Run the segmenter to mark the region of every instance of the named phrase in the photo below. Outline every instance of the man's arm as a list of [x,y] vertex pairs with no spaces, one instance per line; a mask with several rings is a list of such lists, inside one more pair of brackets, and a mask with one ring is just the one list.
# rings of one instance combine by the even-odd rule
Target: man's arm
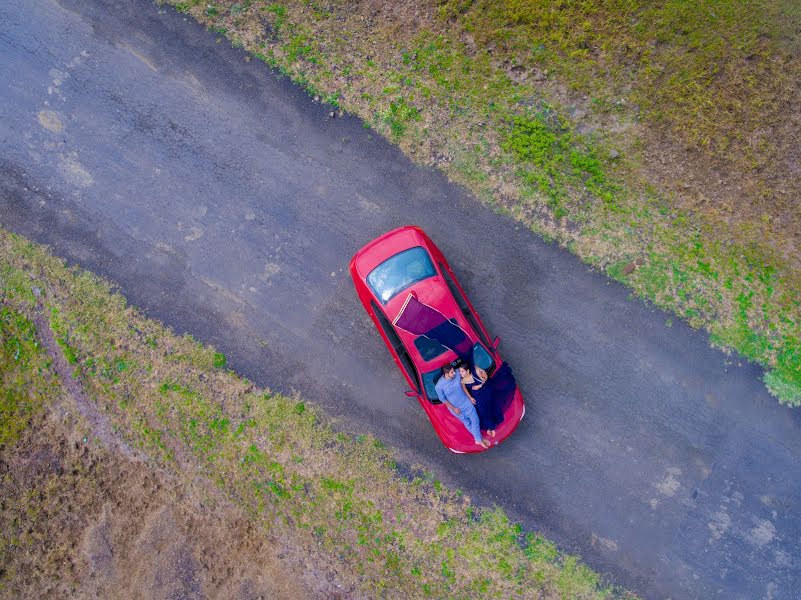
[[459,414],[461,412],[459,408],[455,407],[453,404],[448,401],[447,396],[444,390],[444,385],[440,385],[443,379],[440,379],[435,386],[435,390],[440,401],[444,403],[449,410],[455,414]]

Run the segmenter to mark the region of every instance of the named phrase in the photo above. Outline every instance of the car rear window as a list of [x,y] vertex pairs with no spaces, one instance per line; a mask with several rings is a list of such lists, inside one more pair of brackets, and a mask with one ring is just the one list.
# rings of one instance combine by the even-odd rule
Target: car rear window
[[436,270],[426,250],[419,245],[399,253],[386,260],[370,272],[367,278],[367,282],[371,289],[384,305],[401,291],[415,283],[436,275]]

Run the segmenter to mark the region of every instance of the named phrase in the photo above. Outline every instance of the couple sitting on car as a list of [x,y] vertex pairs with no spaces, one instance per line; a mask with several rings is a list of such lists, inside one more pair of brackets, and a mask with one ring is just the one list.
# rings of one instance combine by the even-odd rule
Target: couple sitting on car
[[461,421],[474,438],[476,444],[488,449],[491,442],[482,436],[481,429],[485,430],[490,437],[494,438],[496,434],[495,428],[503,421],[503,409],[496,400],[492,387],[488,382],[488,375],[483,369],[460,360],[455,363],[447,363],[442,368],[442,374],[435,386],[438,397],[455,417]]

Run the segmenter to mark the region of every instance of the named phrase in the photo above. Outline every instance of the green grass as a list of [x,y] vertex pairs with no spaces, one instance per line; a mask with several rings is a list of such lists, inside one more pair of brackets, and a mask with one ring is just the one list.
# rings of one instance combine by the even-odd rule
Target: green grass
[[393,137],[397,139],[403,136],[406,131],[408,122],[420,121],[420,111],[415,107],[407,102],[406,98],[399,97],[390,101],[387,109],[382,113],[381,118],[384,124],[388,126]]
[[[41,412],[49,397],[56,389],[57,381],[50,365],[50,359],[38,341],[35,328],[32,322],[24,313],[5,304],[5,297],[0,297],[0,369],[0,446],[12,446],[34,417]],[[27,296],[26,290],[31,286],[23,284],[21,296]],[[23,282],[25,278],[18,278],[17,285]]]
[[624,97],[647,117],[663,123],[684,139],[701,147],[714,146],[718,152],[729,152],[734,145],[754,159],[754,148],[743,141],[758,130],[758,115],[773,109],[787,93],[787,74],[781,72],[795,55],[783,49],[783,40],[794,37],[793,26],[799,22],[798,12],[788,0],[707,0],[699,2],[669,1],[654,4],[635,0],[599,0],[567,3],[556,0],[529,2],[494,0],[467,2],[452,0],[441,4],[441,17],[458,22],[482,45],[500,44],[504,54],[521,66],[543,66],[577,89],[598,99],[601,104],[612,105]]
[[213,357],[212,363],[215,368],[225,368],[227,364],[227,360],[226,356],[222,353],[216,352]]
[[[117,432],[163,468],[192,480],[199,476],[214,484],[268,533],[300,548],[307,560],[323,569],[334,565],[344,583],[371,597],[466,597],[609,598],[623,595],[572,556],[563,554],[539,535],[526,533],[499,509],[477,510],[461,493],[450,490],[430,475],[410,481],[397,472],[392,451],[370,435],[351,435],[334,429],[326,416],[304,400],[260,390],[225,367],[221,354],[187,336],[178,337],[129,306],[106,282],[62,263],[34,245],[0,229],[0,268],[6,275],[3,291],[3,391],[15,391],[10,409],[3,405],[3,436],[12,436],[25,426],[27,414],[38,406],[35,395],[22,402],[19,391],[44,388],[30,385],[32,380],[48,381],[47,357],[37,345],[30,318],[40,310],[57,338],[65,340],[75,361],[76,380]],[[32,281],[41,287],[41,310],[27,295]]]
[[[501,148],[514,156],[519,166],[517,174],[532,193],[545,198],[556,220],[568,216],[577,222],[586,220],[582,206],[571,202],[571,189],[583,188],[611,208],[616,206],[617,187],[609,183],[604,166],[597,156],[597,149],[571,132],[568,124],[556,117],[552,108],[545,105],[532,115],[520,115],[511,117],[511,124],[501,143]],[[572,209],[566,205],[573,204]]]
[[[515,216],[545,238],[564,245],[589,264],[631,287],[638,295],[710,332],[710,342],[765,366],[767,387],[785,404],[801,405],[801,361],[797,360],[801,330],[801,273],[786,253],[801,241],[795,208],[789,200],[801,194],[801,179],[786,169],[799,152],[786,124],[793,114],[792,99],[801,94],[801,47],[793,33],[801,21],[801,11],[785,0],[645,3],[633,0],[611,0],[522,2],[508,0],[444,1],[436,7],[406,1],[399,13],[335,4],[313,9],[301,0],[267,4],[255,2],[231,15],[231,3],[219,3],[220,14],[208,18],[199,4],[188,11],[210,27],[223,26],[246,47],[317,96],[337,98],[337,105],[356,114],[418,161],[439,166],[451,179],[470,187],[484,201]],[[685,147],[697,153],[678,165],[695,173],[698,194],[718,194],[704,189],[710,169],[739,192],[726,192],[725,202],[686,206],[685,190],[674,179],[672,163],[661,172],[649,152],[681,157]]]

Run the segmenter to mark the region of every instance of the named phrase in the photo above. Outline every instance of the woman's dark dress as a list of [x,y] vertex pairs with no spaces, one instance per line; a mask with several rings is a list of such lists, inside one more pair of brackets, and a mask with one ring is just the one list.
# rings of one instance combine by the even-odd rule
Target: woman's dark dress
[[476,401],[476,408],[478,415],[481,429],[488,430],[494,430],[504,420],[503,413],[503,409],[496,400],[493,391],[493,382],[491,377],[482,385],[474,367],[470,367],[470,372],[473,378],[473,383],[465,384],[470,394]]
[[517,387],[517,383],[507,362],[503,362],[500,367],[496,369],[489,381],[492,390],[493,400],[503,414],[506,410],[513,400]]

